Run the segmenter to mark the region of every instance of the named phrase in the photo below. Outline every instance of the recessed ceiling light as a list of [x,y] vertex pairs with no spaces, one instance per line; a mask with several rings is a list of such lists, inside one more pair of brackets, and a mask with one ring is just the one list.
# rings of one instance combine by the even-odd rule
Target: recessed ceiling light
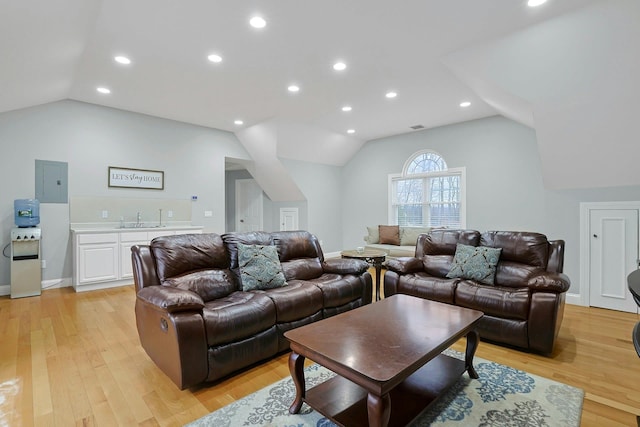
[[249,21],[251,26],[255,28],[264,28],[266,25],[266,20],[263,18],[259,16],[254,16]]
[[128,58],[124,56],[115,56],[114,59],[117,62],[121,64],[128,65],[131,63],[131,60]]
[[347,67],[345,63],[341,62],[338,62],[333,65],[333,69],[337,71],[341,71],[346,69]]
[[460,107],[461,107],[465,108],[470,106],[472,102],[466,101],[459,103]]
[[299,92],[300,89],[299,86],[295,85],[291,85],[288,87],[288,91],[293,92]]
[[347,112],[352,111],[352,107],[347,105],[342,107],[342,111]]
[[234,124],[238,125],[242,125],[245,123],[241,120],[236,120],[235,119]]
[[397,93],[392,91],[385,94],[386,98],[393,98],[397,97]]
[[97,87],[96,91],[97,90],[100,93],[105,94],[109,94],[111,93],[110,89],[109,89],[105,87]]
[[354,134],[355,132],[355,130],[353,129],[348,129],[347,132],[349,134]]
[[219,63],[222,61],[222,57],[220,55],[214,54],[208,55],[208,60],[215,63]]
[[527,5],[530,7],[536,7],[541,5],[545,3],[548,0],[528,0]]

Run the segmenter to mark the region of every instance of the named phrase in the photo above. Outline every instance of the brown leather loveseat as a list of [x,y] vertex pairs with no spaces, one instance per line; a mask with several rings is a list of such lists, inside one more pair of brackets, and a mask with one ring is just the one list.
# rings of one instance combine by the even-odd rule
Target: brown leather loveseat
[[[132,257],[137,297],[135,307],[137,327],[142,346],[158,367],[182,389],[219,378],[288,349],[288,342],[283,336],[285,331],[370,303],[372,298],[372,281],[367,262],[351,259],[325,259],[317,238],[307,231],[268,233],[264,232],[178,235],[156,238],[148,245],[132,246]],[[271,289],[243,291],[239,261],[239,244],[248,245],[275,246],[286,285]]]
[[[481,338],[545,354],[551,353],[562,321],[566,293],[570,285],[569,278],[563,273],[564,240],[548,241],[544,234],[525,232],[491,231],[483,233],[473,230],[457,230],[439,229],[419,236],[415,256],[386,261],[387,272],[384,277],[385,296],[402,293],[478,310],[485,313],[478,326]],[[482,251],[490,251],[494,248],[501,248],[492,280],[478,281],[452,274],[458,244],[474,247]]]

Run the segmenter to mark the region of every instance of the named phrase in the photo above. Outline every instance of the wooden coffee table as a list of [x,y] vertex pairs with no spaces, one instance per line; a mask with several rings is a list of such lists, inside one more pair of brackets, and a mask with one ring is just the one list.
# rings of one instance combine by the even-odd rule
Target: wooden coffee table
[[[288,411],[298,414],[304,402],[337,424],[343,426],[404,426],[410,422],[444,391],[456,382],[465,371],[473,378],[479,378],[473,367],[473,359],[479,340],[475,327],[484,313],[477,311],[400,294],[396,294],[373,304],[285,332],[285,336],[290,342],[292,352],[289,359],[289,368],[296,387],[296,398]],[[306,357],[336,373],[335,377],[306,391],[303,368]],[[467,340],[465,361],[440,354],[464,335]]]

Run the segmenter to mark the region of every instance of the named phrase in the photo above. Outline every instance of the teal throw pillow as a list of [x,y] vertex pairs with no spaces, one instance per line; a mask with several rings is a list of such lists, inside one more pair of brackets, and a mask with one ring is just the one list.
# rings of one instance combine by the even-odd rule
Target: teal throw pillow
[[463,278],[477,281],[484,284],[493,285],[495,280],[497,264],[499,260],[502,248],[494,248],[481,246],[477,247],[460,244],[457,244],[456,250],[451,268],[446,277],[451,278]]
[[238,243],[238,261],[243,291],[271,289],[281,287],[287,285],[281,266],[275,246],[249,245]]

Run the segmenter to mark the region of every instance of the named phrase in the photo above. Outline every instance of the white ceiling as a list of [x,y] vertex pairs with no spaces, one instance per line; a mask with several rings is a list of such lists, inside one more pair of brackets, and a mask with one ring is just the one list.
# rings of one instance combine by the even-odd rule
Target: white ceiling
[[[631,95],[638,94],[640,5],[639,0],[551,0],[537,8],[526,7],[526,0],[316,0],[239,1],[235,0],[35,0],[26,1],[0,0],[0,112],[63,99],[72,99],[235,132],[272,120],[345,136],[345,140],[359,142],[411,131],[410,126],[419,124],[427,128],[500,114],[537,129],[547,186],[556,187],[564,166],[554,159],[554,144],[563,143],[562,153],[571,153],[577,146],[562,119],[569,116],[572,128],[584,113],[593,121],[594,105],[605,92],[609,105],[624,106],[638,112]],[[310,137],[315,150],[296,138],[283,138],[277,151],[289,157],[313,161],[317,141]],[[355,150],[335,150],[335,156],[322,162],[343,165]],[[262,30],[251,28],[247,22],[255,13],[264,16],[269,24]],[[594,131],[588,126],[577,136],[606,135],[606,123]],[[619,182],[613,167],[604,183],[626,185],[634,182]],[[113,62],[114,55],[130,56],[133,64],[125,66]],[[343,73],[332,70],[332,63],[342,59],[348,67]],[[206,60],[210,53],[220,53],[224,60],[217,65]],[[285,88],[293,82],[302,87],[298,94],[289,94]],[[96,86],[107,86],[113,93],[104,96],[96,91]],[[399,95],[390,101],[383,94],[394,89]],[[466,110],[458,106],[464,99],[473,102]],[[586,183],[578,179],[565,186],[582,186]],[[348,114],[340,110],[346,103],[354,108]],[[244,126],[233,125],[234,119],[243,119]],[[345,134],[350,127],[357,131],[353,136]],[[633,125],[623,120],[618,126]]]

